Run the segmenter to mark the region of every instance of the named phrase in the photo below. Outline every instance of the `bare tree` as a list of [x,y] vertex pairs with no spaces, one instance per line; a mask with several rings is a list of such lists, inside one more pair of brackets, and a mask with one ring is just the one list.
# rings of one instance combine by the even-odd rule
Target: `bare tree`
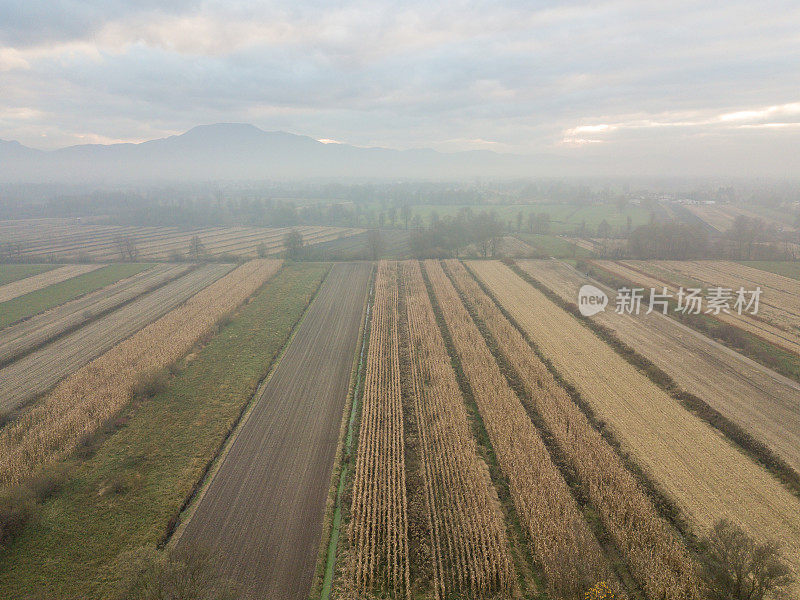
[[206,249],[202,241],[198,235],[194,235],[190,241],[188,253],[192,260],[196,262],[201,260],[207,253]]
[[781,561],[778,543],[772,542],[758,543],[753,540],[738,526],[724,519],[717,522],[708,536],[702,540],[702,576],[709,600],[762,600],[773,597],[793,582],[790,569]]
[[115,243],[119,254],[122,261],[134,262],[138,257],[139,253],[136,240],[133,236],[127,235],[117,235],[115,238]]
[[235,600],[239,595],[233,583],[225,578],[210,555],[201,551],[183,552],[172,550],[159,551],[153,548],[140,548],[121,555],[117,562],[118,573],[120,577],[119,593],[116,597],[120,600]]
[[378,260],[383,253],[384,245],[383,237],[380,231],[375,229],[371,229],[368,234],[368,244],[372,260]]

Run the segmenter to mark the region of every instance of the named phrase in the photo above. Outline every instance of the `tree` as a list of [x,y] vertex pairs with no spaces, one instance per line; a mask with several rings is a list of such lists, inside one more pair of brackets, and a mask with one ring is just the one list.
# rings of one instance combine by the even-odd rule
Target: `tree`
[[409,221],[411,217],[411,208],[408,203],[404,202],[401,206],[401,216],[404,222],[405,229],[408,230],[409,226]]
[[368,244],[372,260],[378,260],[383,253],[384,242],[383,237],[380,231],[376,229],[371,229],[368,234]]
[[519,211],[516,218],[517,224],[517,231],[520,232],[521,230],[523,219],[523,212]]
[[607,221],[604,218],[598,226],[597,230],[597,234],[599,238],[606,238],[610,237],[611,231],[611,227]]
[[265,242],[262,242],[258,244],[257,249],[257,256],[260,258],[266,258],[268,255],[268,248]]
[[299,260],[303,254],[304,246],[304,241],[302,235],[299,231],[293,229],[284,236],[284,246],[287,258],[291,260]]
[[774,542],[756,543],[738,526],[724,519],[717,522],[708,536],[701,541],[702,553],[702,569],[701,574],[709,600],[761,600],[772,597],[793,582],[790,569],[782,562],[778,545]]
[[240,596],[234,583],[223,576],[218,567],[219,561],[213,560],[211,556],[201,551],[185,552],[170,550],[160,551],[153,548],[139,548],[122,554],[117,560],[117,570],[121,575],[118,593],[116,597],[120,600],[234,600]]
[[202,241],[198,235],[194,235],[190,241],[188,253],[191,258],[194,262],[200,261],[206,254],[206,250],[204,245]]
[[138,249],[136,245],[136,241],[134,237],[129,235],[124,236],[118,234],[115,238],[115,242],[122,261],[134,262],[138,256]]

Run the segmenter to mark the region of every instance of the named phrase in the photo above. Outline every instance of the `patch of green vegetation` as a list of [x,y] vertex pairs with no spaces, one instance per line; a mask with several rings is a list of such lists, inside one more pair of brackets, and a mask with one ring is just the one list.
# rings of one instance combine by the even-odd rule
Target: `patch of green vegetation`
[[9,300],[0,304],[0,328],[30,317],[47,310],[141,272],[154,266],[154,263],[122,263],[109,265]]
[[790,278],[800,280],[800,262],[794,261],[737,261],[741,264]]
[[60,265],[52,264],[0,264],[0,285],[4,285],[15,281],[36,275],[53,269]]
[[516,237],[529,244],[542,253],[557,258],[567,258],[574,259],[587,258],[591,257],[591,252],[574,244],[566,239],[553,235],[523,233],[515,234]]
[[132,405],[112,422],[114,430],[90,458],[76,465],[64,489],[42,505],[38,516],[7,549],[0,551],[0,598],[109,598],[119,577],[112,564],[123,551],[160,542],[180,509],[286,343],[327,272],[329,264],[302,263],[285,266],[203,349],[186,359],[165,389],[138,406]]

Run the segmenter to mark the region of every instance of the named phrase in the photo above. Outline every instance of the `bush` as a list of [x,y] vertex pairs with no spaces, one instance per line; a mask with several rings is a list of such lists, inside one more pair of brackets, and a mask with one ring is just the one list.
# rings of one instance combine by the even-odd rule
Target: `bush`
[[133,393],[136,398],[152,398],[157,394],[164,391],[167,387],[169,382],[169,376],[166,370],[159,369],[142,375],[138,378],[133,387]]
[[233,584],[222,576],[217,562],[208,554],[200,551],[184,552],[172,550],[159,551],[153,548],[140,548],[121,555],[117,561],[117,571],[120,578],[118,600],[159,600],[168,598],[186,600],[235,600],[239,596]]
[[32,493],[39,502],[44,501],[62,488],[67,479],[68,470],[65,464],[56,464],[54,465],[46,466],[33,476],[27,484]]
[[25,525],[34,515],[36,511],[36,502],[33,492],[28,488],[21,485],[0,492],[0,544],[5,544],[21,532]]
[[773,542],[757,543],[746,535],[741,528],[725,520],[719,520],[708,536],[701,541],[702,555],[702,577],[709,600],[761,600],[772,597],[792,583],[793,578],[789,569],[781,560],[778,543]]

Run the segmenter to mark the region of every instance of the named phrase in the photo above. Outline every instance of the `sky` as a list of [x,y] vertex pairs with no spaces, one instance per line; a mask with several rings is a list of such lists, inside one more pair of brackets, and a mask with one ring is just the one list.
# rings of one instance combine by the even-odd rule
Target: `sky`
[[44,149],[84,143],[136,142],[180,133],[202,123],[239,122],[357,145],[401,148],[429,147],[442,151],[489,149],[502,152],[596,158],[645,170],[676,172],[682,169],[789,173],[800,167],[800,2],[659,2],[651,1],[575,2],[403,1],[333,2],[298,0],[293,2],[109,0],[0,0],[0,138]]

